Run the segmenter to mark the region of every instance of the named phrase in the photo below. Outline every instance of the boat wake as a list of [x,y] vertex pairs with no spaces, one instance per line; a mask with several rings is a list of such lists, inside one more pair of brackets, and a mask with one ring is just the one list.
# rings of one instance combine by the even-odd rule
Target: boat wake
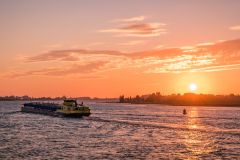
[[0,114],[3,115],[8,115],[20,113],[22,111],[13,111],[11,112],[1,112]]
[[184,126],[179,126],[173,125],[175,126],[167,125],[166,123],[166,125],[158,123],[154,123],[139,121],[123,120],[109,119],[105,119],[97,117],[85,117],[87,118],[83,118],[86,120],[100,122],[113,123],[123,125],[130,125],[135,127],[150,128],[156,128],[163,129],[163,128],[176,130],[187,131],[195,131],[199,132],[214,133],[228,134],[240,136],[240,132],[239,129],[221,129],[207,130],[204,128],[191,128]]

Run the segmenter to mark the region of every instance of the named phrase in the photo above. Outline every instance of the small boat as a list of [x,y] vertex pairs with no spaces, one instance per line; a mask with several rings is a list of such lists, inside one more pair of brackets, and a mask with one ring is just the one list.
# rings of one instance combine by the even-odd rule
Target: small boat
[[92,113],[90,113],[90,108],[87,106],[83,105],[83,102],[79,105],[76,100],[67,99],[69,100],[64,100],[63,104],[49,103],[43,103],[37,102],[25,103],[21,109],[22,112],[32,113],[49,115],[54,116],[58,116],[73,117],[77,117],[88,116]]

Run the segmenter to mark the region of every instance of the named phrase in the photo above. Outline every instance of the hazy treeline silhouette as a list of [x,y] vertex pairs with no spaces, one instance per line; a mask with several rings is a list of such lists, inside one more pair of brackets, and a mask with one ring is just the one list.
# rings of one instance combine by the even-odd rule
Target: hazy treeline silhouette
[[65,96],[52,98],[50,97],[30,97],[26,95],[22,96],[4,96],[0,97],[0,101],[22,101],[20,100],[24,101],[39,100],[59,100],[66,99],[66,98]]
[[85,100],[89,100],[92,98],[88,97],[75,97],[75,98],[63,96],[61,97],[57,97],[51,98],[53,97],[30,97],[26,95],[24,96],[6,96],[0,97],[0,101],[31,101],[40,100],[44,101],[51,100],[63,100],[68,98],[71,99],[78,99]]
[[137,103],[156,104],[160,104],[173,105],[178,106],[176,105],[183,106],[232,106],[240,106],[240,95],[236,95],[232,94],[228,95],[222,95],[202,94],[197,94],[191,93],[179,94],[165,95],[161,95],[160,92],[156,92],[148,95],[144,95],[140,96],[138,95],[135,97],[125,97],[122,94],[119,98],[119,102],[122,103]]
[[58,100],[71,99],[82,100],[86,100],[86,101],[88,100],[103,101],[103,100],[107,102],[117,102],[117,98],[102,98],[92,97],[94,98],[88,97],[68,97],[64,96],[58,97],[31,97],[27,95],[21,96],[15,96],[11,95],[13,96],[4,96],[0,97],[0,101],[47,101]]

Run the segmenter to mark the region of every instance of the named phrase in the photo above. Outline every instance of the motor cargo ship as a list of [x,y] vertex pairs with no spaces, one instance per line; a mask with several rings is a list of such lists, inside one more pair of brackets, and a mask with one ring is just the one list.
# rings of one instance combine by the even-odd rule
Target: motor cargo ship
[[83,101],[81,104],[78,104],[76,100],[68,99],[69,100],[64,100],[63,104],[51,103],[32,102],[28,103],[24,103],[22,108],[21,109],[22,112],[32,113],[49,115],[54,116],[74,117],[90,116],[89,115],[91,114],[89,106],[83,105]]

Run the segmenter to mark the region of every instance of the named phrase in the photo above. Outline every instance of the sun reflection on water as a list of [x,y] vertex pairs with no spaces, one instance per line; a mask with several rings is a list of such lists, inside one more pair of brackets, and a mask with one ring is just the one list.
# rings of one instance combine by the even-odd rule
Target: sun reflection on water
[[[186,148],[188,152],[187,155],[188,158],[191,157],[191,159],[195,159],[192,157],[198,158],[208,154],[214,151],[215,149],[214,138],[209,136],[206,132],[201,132],[206,129],[201,124],[201,120],[198,118],[199,116],[198,108],[196,107],[192,107],[188,109],[188,114],[186,118],[186,122],[185,122],[187,130],[186,130],[182,132],[181,133],[182,142]],[[186,156],[186,155],[187,154],[183,155]]]
[[191,129],[198,129],[199,127],[199,122],[197,116],[198,118],[198,111],[196,107],[192,107],[188,114],[189,114],[187,120],[188,120],[187,123],[187,127]]

